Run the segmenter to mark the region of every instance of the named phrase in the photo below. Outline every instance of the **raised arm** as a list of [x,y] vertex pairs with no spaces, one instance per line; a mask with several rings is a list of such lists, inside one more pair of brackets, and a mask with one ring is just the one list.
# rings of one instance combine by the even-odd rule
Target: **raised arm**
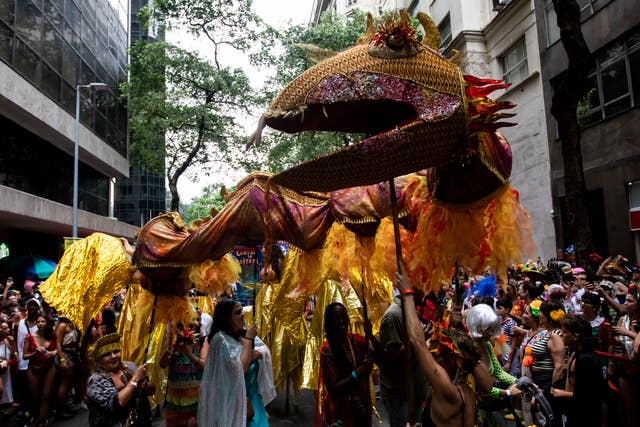
[[55,331],[56,341],[56,345],[57,353],[60,357],[59,358],[61,368],[67,368],[67,362],[62,351],[62,340],[64,339],[65,331],[67,325],[65,321],[60,321],[56,327]]
[[417,360],[421,369],[436,393],[441,395],[444,399],[450,402],[457,402],[460,398],[456,388],[445,369],[437,363],[427,346],[425,342],[422,325],[418,319],[413,296],[408,278],[401,271],[396,274],[396,286],[400,290],[409,343],[413,349]]

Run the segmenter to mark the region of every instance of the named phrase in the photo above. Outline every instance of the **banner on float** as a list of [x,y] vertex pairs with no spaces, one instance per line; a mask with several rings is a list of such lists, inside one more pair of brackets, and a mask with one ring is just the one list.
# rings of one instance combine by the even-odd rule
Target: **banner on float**
[[[237,259],[241,267],[240,278],[240,282],[236,284],[234,290],[235,298],[244,306],[250,306],[254,304],[255,297],[254,293],[260,292],[260,273],[263,267],[263,258],[264,254],[263,245],[256,246],[242,246],[234,247],[231,252]],[[286,242],[278,242],[277,244],[285,255],[288,249]]]

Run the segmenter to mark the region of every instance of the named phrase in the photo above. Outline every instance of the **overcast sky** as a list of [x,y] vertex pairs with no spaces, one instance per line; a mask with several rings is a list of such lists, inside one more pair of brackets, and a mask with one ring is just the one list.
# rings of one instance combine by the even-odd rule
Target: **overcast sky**
[[[253,0],[253,7],[257,14],[267,23],[277,28],[308,22],[310,17],[313,0]],[[188,203],[195,197],[200,196],[202,188],[208,185],[222,182],[228,186],[233,186],[245,176],[244,172],[232,170],[221,170],[220,173],[209,177],[202,175],[194,182],[188,177],[184,175],[179,180],[178,189],[182,203]],[[196,40],[191,35],[184,31],[170,31],[166,37],[167,41],[188,50],[198,50],[202,56],[207,57],[211,48],[208,39]],[[228,55],[224,55],[221,59],[223,65],[244,68],[254,87],[258,87],[264,79],[264,72],[251,67],[246,57],[231,51]],[[254,130],[258,122],[258,113],[255,118],[248,118],[245,124],[249,134]]]

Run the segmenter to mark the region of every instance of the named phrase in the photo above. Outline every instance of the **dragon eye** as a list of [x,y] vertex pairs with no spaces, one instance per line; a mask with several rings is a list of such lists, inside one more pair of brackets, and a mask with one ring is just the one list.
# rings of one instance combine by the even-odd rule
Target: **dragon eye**
[[391,47],[399,47],[403,45],[404,45],[404,40],[401,36],[394,34],[389,36],[387,40],[387,44]]

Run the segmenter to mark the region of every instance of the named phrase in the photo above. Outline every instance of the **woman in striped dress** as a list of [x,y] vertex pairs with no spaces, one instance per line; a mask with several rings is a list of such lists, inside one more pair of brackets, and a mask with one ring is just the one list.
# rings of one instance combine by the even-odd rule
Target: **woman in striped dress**
[[176,328],[176,338],[172,351],[167,350],[159,363],[162,368],[169,367],[165,401],[166,405],[165,418],[167,427],[188,427],[197,425],[197,413],[199,390],[206,354],[202,357],[202,340],[198,333],[197,324],[189,329],[184,329],[180,323]]
[[551,388],[563,388],[566,381],[566,349],[564,343],[561,322],[565,316],[565,311],[563,303],[559,301],[549,301],[541,303],[539,318],[544,331],[540,339],[531,345],[533,360],[531,367],[532,380],[542,390],[552,406],[554,413],[554,425],[562,425],[562,415],[563,409],[558,405],[562,402],[555,402],[551,394]]

